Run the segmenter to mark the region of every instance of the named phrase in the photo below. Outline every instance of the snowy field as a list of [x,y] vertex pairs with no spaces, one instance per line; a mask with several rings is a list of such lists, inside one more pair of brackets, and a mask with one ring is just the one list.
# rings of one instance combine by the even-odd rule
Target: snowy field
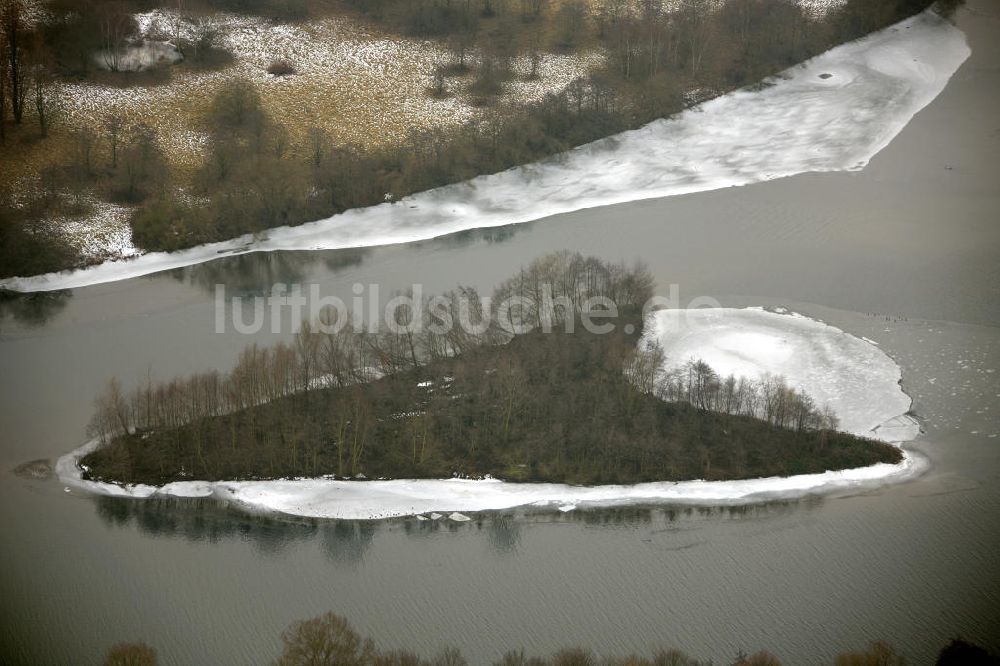
[[141,253],[132,242],[132,231],[129,221],[132,210],[129,206],[106,202],[93,197],[88,199],[87,203],[91,210],[88,215],[75,217],[51,217],[46,219],[62,236],[65,242],[75,247],[83,257],[104,259],[120,257],[132,257]]
[[[168,84],[125,88],[83,82],[62,84],[58,93],[66,124],[91,128],[113,110],[129,121],[153,124],[160,144],[174,164],[185,168],[202,163],[208,136],[195,127],[215,92],[226,82],[243,78],[260,92],[263,104],[271,116],[283,120],[295,145],[306,145],[311,126],[324,128],[336,144],[374,147],[403,144],[411,131],[455,127],[481,116],[485,110],[474,108],[465,93],[473,77],[449,78],[447,88],[452,94],[440,100],[429,97],[426,91],[432,86],[435,67],[452,59],[449,50],[434,42],[381,34],[373,27],[347,17],[331,17],[294,25],[273,22],[260,17],[222,12],[194,18],[182,17],[169,10],[157,9],[135,15],[145,46],[130,48],[121,69],[137,69],[150,65],[150,58],[171,57],[171,45],[156,40],[195,39],[198,30],[209,28],[218,32],[218,44],[233,54],[233,63],[215,71],[174,71]],[[585,75],[603,57],[600,53],[588,52],[578,55],[543,54],[536,79],[527,81],[522,75],[511,81],[504,97],[511,104],[524,104],[565,88],[574,78]],[[266,69],[276,60],[287,60],[296,69],[293,76],[273,76]],[[518,74],[528,72],[525,58],[513,63]],[[107,53],[97,53],[94,60],[106,67]],[[149,53],[156,43],[163,52]]]
[[350,210],[327,219],[295,227],[279,227],[256,239],[248,236],[172,253],[157,253],[69,272],[3,280],[0,287],[22,292],[81,287],[209,261],[223,255],[260,251],[352,248],[422,240],[467,229],[522,223],[558,213],[640,199],[669,196],[746,184],[807,172],[860,169],[893,138],[919,110],[936,97],[970,52],[962,32],[933,13],[926,12],[862,39],[836,48],[787,71],[762,90],[733,92],[674,117],[580,147],[554,159],[413,195],[395,203]]
[[[576,508],[630,504],[683,504],[716,505],[742,504],[820,494],[843,493],[913,478],[924,469],[925,460],[906,450],[901,464],[878,464],[861,468],[816,474],[731,481],[685,481],[585,487],[560,484],[507,483],[494,479],[347,481],[328,478],[235,482],[175,482],[159,488],[145,485],[125,487],[82,480],[78,461],[98,445],[94,440],[57,461],[56,472],[64,483],[98,494],[138,497],[214,497],[253,510],[322,518],[373,519],[413,515],[466,520],[465,512],[505,509],[531,505],[568,511]],[[918,435],[917,423],[907,415],[911,400],[899,387],[900,368],[875,345],[802,315],[772,313],[757,309],[716,309],[655,312],[648,325],[647,340],[657,340],[667,352],[666,367],[682,364],[690,357],[702,358],[721,373],[736,371],[752,376],[778,374],[819,401],[830,405],[846,431],[899,443]],[[881,430],[881,424],[895,425],[891,430]]]

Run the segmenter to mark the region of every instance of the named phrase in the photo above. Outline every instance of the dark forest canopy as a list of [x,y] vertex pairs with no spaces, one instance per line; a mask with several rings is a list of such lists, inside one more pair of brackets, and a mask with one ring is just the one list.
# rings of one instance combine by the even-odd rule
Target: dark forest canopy
[[[627,267],[567,253],[541,258],[498,287],[490,307],[515,294],[522,300],[511,318],[528,325],[551,321],[551,333],[538,328],[516,336],[503,328],[494,309],[489,326],[473,333],[458,325],[446,333],[415,329],[366,331],[347,326],[336,332],[321,332],[319,325],[305,324],[292,343],[266,348],[249,345],[230,374],[206,373],[158,385],[148,380],[126,396],[115,379],[99,402],[91,429],[106,445],[83,459],[90,479],[157,484],[193,478],[210,480],[332,475],[371,478],[438,478],[491,475],[506,480],[594,484],[693,479],[727,479],[799,474],[899,461],[901,455],[893,446],[834,431],[836,419],[776,377],[754,382],[739,378],[720,378],[702,363],[692,362],[684,373],[663,374],[659,348],[637,349],[645,303],[652,294],[653,283],[645,267]],[[611,333],[591,333],[583,324],[589,299],[597,297],[616,303],[619,314]],[[473,289],[461,288],[446,295],[444,310],[426,317],[461,316],[458,310],[463,295],[479,300]],[[538,308],[545,285],[569,307]]]

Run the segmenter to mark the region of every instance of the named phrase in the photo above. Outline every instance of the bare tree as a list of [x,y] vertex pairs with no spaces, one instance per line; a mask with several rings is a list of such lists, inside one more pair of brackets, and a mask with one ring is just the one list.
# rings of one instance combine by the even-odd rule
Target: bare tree
[[161,190],[165,187],[164,158],[158,144],[154,130],[149,125],[141,124],[135,128],[122,156],[123,167],[119,175],[122,182],[122,194],[126,200],[137,201],[149,194],[145,186],[152,185]]
[[685,47],[688,65],[692,74],[696,75],[700,71],[704,58],[712,44],[716,25],[714,19],[716,10],[713,0],[687,0],[675,16],[676,23],[680,28]]
[[660,29],[660,22],[663,15],[663,11],[662,0],[642,0],[641,5],[642,21],[645,25],[648,31],[648,75],[653,76],[656,72],[658,64]]
[[169,37],[174,46],[183,54],[183,50],[184,40],[183,40],[185,24],[187,23],[184,0],[174,0],[173,5],[173,11],[169,16],[168,25],[169,33]]
[[72,133],[72,165],[76,173],[77,179],[82,181],[92,174],[93,168],[94,137],[90,132],[77,130]]
[[41,135],[46,138],[55,110],[55,101],[52,89],[51,58],[47,50],[40,44],[37,44],[32,53],[32,62],[30,68],[31,89],[34,107]]
[[316,618],[295,623],[282,634],[282,640],[284,647],[281,657],[276,662],[281,666],[362,666],[371,663],[375,655],[375,648],[370,639],[363,639],[344,618],[333,613],[327,613]]
[[521,18],[525,21],[535,21],[542,13],[546,3],[546,0],[521,0]]
[[467,60],[469,52],[475,43],[478,30],[478,24],[470,18],[469,20],[464,20],[457,31],[452,34],[448,41],[450,51],[452,52],[453,62],[449,68],[454,73],[465,73],[468,69],[468,65]]
[[6,32],[0,29],[0,141],[5,140],[6,108],[6,92],[7,88],[8,64],[6,42]]
[[216,48],[219,37],[219,32],[217,27],[213,24],[203,19],[199,19],[192,27],[192,31],[190,39],[194,49],[194,59],[200,61],[206,60],[210,53]]
[[120,71],[123,63],[124,49],[127,39],[134,34],[136,27],[135,22],[122,3],[108,4],[103,9],[100,21],[101,40],[103,45],[102,58],[107,68],[115,72]]
[[557,21],[560,27],[559,33],[557,37],[557,45],[564,48],[571,48],[576,46],[585,27],[589,12],[589,5],[582,0],[567,0],[561,4],[557,14]]
[[323,166],[327,156],[332,149],[333,143],[329,134],[325,129],[317,125],[311,125],[307,131],[308,144],[311,164],[316,170]]
[[4,36],[8,74],[10,85],[12,111],[15,123],[20,123],[22,119],[26,84],[23,68],[24,47],[22,43],[24,27],[24,0],[0,0],[0,23]]
[[432,73],[433,86],[431,90],[432,96],[439,98],[444,97],[446,93],[445,83],[446,85],[445,67],[442,65],[436,65],[433,70]]
[[111,153],[111,164],[112,168],[117,168],[118,162],[118,153],[124,131],[125,125],[123,116],[117,112],[112,112],[105,118],[104,125],[104,129],[107,136]]
[[133,421],[131,411],[126,397],[122,390],[120,381],[115,377],[108,381],[104,392],[96,399],[96,410],[89,426],[90,433],[105,442],[109,442],[118,436],[130,434],[133,430]]

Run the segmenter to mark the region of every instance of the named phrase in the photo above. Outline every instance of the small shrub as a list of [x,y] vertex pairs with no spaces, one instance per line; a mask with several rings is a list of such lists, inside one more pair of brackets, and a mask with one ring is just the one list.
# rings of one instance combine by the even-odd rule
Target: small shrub
[[137,246],[150,251],[175,250],[185,246],[186,223],[191,217],[191,211],[174,201],[163,199],[157,199],[147,203],[136,210],[132,217],[133,241]]
[[267,68],[267,72],[275,76],[280,77],[292,75],[296,73],[296,69],[290,61],[283,59],[279,59],[271,63]]
[[439,66],[434,69],[432,76],[432,84],[427,91],[430,96],[434,98],[441,99],[448,96],[448,90],[446,84],[445,67]]

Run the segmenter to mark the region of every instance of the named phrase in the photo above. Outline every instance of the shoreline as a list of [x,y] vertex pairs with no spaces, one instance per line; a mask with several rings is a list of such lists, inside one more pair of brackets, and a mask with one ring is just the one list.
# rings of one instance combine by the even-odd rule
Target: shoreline
[[802,173],[861,169],[901,131],[917,112],[933,101],[971,52],[962,31],[929,10],[880,31],[834,48],[767,80],[766,88],[729,93],[665,119],[582,146],[551,159],[404,197],[399,202],[349,210],[326,219],[295,226],[271,229],[256,237],[249,235],[169,253],[157,252],[71,271],[0,280],[0,288],[18,293],[76,288],[127,279],[253,252],[342,249],[379,246],[426,240],[461,231],[523,223],[558,214],[631,201],[680,195],[760,182]]
[[68,486],[91,494],[132,499],[166,498],[223,500],[247,511],[292,515],[298,517],[347,520],[375,520],[404,517],[427,518],[423,514],[458,514],[460,522],[468,518],[463,514],[531,506],[564,512],[582,508],[600,508],[628,505],[738,506],[814,496],[838,496],[909,481],[923,474],[929,467],[926,457],[896,444],[904,456],[900,464],[880,463],[865,467],[792,476],[722,481],[695,480],[654,482],[626,485],[578,486],[547,483],[510,483],[494,479],[384,480],[347,481],[324,478],[304,478],[257,481],[184,481],[158,486],[140,485],[126,486],[83,479],[79,460],[99,445],[98,440],[91,440],[58,460],[55,466],[57,478]]

